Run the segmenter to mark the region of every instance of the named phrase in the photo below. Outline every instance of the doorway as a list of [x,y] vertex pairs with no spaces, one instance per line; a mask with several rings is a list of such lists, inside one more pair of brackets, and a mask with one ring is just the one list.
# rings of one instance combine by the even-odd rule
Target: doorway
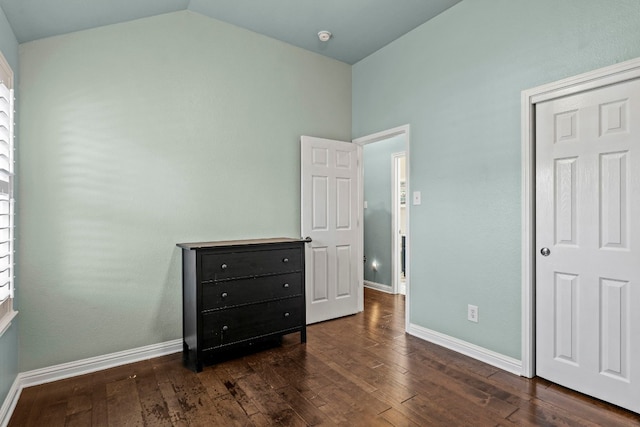
[[405,293],[405,319],[409,318],[408,308],[410,268],[409,209],[407,203],[407,196],[409,189],[409,126],[405,125],[360,138],[352,141],[362,147],[363,155],[363,164],[361,168],[361,178],[360,205],[362,209],[363,227],[361,227],[361,239],[363,250],[363,270],[364,286],[392,294]]

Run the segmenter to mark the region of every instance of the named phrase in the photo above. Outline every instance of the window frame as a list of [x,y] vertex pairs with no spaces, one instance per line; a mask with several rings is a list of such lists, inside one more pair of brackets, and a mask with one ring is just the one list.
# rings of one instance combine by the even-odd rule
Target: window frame
[[15,204],[14,185],[15,146],[14,145],[15,132],[14,128],[15,112],[14,75],[12,70],[1,51],[0,54],[0,82],[9,89],[9,143],[9,169],[7,172],[9,176],[8,188],[9,218],[8,222],[9,238],[9,242],[8,255],[10,258],[8,265],[9,273],[9,297],[4,301],[0,302],[0,338],[7,331],[18,313],[14,308],[15,278],[15,232],[15,215],[14,208]]

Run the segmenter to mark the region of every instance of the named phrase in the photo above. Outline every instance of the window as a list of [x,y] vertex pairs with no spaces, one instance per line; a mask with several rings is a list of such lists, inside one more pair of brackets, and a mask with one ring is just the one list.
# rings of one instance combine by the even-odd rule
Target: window
[[0,336],[10,325],[12,320],[17,313],[13,309],[14,279],[14,205],[13,192],[14,170],[14,148],[13,144],[14,108],[13,73],[5,59],[0,52]]

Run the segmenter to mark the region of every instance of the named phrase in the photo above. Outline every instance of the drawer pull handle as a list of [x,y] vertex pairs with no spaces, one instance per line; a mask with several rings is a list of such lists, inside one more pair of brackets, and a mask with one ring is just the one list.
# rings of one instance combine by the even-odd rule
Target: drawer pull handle
[[285,258],[281,261],[284,263],[288,263],[289,261],[289,259],[287,258]]
[[225,324],[222,328],[222,330],[223,332],[228,330],[230,328],[226,325]]
[[221,298],[226,298],[228,295],[228,293],[224,292],[221,294]]
[[221,269],[224,270],[228,268],[227,264],[225,263],[224,262],[221,266]]
[[284,317],[289,317],[290,315],[290,313],[289,312],[285,312],[284,315]]
[[287,283],[284,283],[283,286],[284,288],[288,288],[291,286]]

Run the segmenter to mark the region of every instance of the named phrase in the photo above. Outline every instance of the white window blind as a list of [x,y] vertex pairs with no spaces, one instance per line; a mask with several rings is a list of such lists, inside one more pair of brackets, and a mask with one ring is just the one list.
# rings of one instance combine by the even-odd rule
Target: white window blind
[[14,171],[13,122],[13,90],[8,88],[3,81],[0,85],[0,304],[13,296],[13,235],[14,217],[13,182]]

